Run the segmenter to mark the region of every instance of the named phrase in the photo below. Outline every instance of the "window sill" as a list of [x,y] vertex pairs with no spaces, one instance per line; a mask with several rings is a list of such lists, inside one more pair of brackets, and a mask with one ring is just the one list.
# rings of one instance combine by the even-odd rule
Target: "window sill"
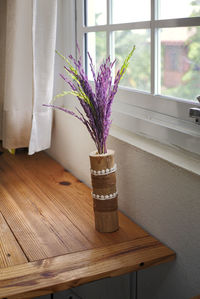
[[115,125],[123,129],[138,135],[147,137],[157,141],[179,149],[180,148],[186,151],[199,155],[200,151],[200,126],[191,122],[164,114],[156,112],[132,105],[118,101],[114,103],[112,117]]
[[138,148],[146,152],[154,155],[176,166],[184,169],[195,174],[200,175],[200,155],[198,155],[182,149],[161,143],[155,140],[144,137],[134,133],[130,132],[113,124],[110,130],[110,135],[115,138],[121,140]]

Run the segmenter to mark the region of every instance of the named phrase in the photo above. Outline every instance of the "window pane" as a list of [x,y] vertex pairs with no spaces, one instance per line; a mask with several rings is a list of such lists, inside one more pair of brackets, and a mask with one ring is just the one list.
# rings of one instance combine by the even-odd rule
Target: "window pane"
[[198,0],[159,0],[159,18],[162,19],[181,18],[189,17],[193,17],[200,16],[200,1]]
[[106,15],[107,7],[106,0],[84,0],[87,1],[87,18],[86,16],[87,21],[86,23],[88,25],[86,26],[104,25],[107,23],[107,19]]
[[[94,64],[96,68],[96,73],[98,72],[100,64],[102,63],[103,59],[107,58],[106,57],[107,52],[106,51],[106,33],[104,32],[91,32],[86,35],[87,46],[87,50],[90,54],[92,58]],[[87,60],[87,64],[88,76],[91,81],[93,78],[91,73],[88,58]]]
[[161,94],[166,95],[173,96],[181,98],[195,100],[196,95],[199,94],[200,88],[200,27],[184,27],[180,28],[171,28],[161,29],[160,35],[161,41]]
[[135,45],[136,49],[130,62],[127,70],[123,78],[120,83],[121,86],[125,86],[140,90],[150,92],[150,30],[140,29],[138,30],[119,31],[115,32],[115,39],[114,37],[115,45],[115,56],[117,60],[116,69],[120,68],[125,58],[132,48],[133,45]]
[[124,23],[140,21],[150,20],[150,0],[139,0],[135,1],[131,0],[112,0],[112,23]]

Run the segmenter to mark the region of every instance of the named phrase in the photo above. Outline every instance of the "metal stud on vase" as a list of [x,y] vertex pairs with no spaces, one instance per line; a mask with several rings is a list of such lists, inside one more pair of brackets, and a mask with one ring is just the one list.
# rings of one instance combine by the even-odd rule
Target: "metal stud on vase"
[[106,142],[111,124],[111,107],[120,81],[125,73],[136,46],[134,46],[131,51],[125,59],[120,69],[116,73],[114,80],[112,79],[113,70],[116,60],[112,62],[109,56],[101,65],[96,76],[95,72],[95,68],[90,54],[88,53],[89,62],[94,82],[94,91],[83,68],[79,47],[77,47],[78,56],[77,60],[71,55],[67,58],[58,52],[59,56],[65,61],[66,65],[64,66],[67,76],[60,74],[61,78],[70,86],[71,91],[64,91],[53,98],[56,99],[70,94],[77,97],[79,104],[75,112],[51,103],[43,106],[49,107],[61,110],[75,117],[85,125],[96,147],[98,149],[90,154],[91,172],[92,187],[93,187],[92,195],[94,207],[95,227],[99,232],[111,232],[115,231],[119,228],[118,219],[118,195],[116,187],[116,165],[114,161],[114,151],[107,149]]

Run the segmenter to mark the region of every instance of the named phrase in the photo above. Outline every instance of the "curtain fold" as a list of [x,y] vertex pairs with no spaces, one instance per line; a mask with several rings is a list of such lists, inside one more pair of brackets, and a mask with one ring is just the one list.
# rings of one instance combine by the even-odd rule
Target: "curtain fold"
[[7,11],[6,22],[5,80],[3,103],[3,146],[8,149],[12,148],[29,147],[29,154],[45,149],[50,147],[52,115],[52,111],[42,107],[42,103],[47,103],[52,99],[53,91],[54,64],[56,37],[57,15],[57,0],[6,0],[7,5],[6,10]]
[[5,76],[5,55],[6,31],[6,0],[1,0],[0,3],[0,141],[2,138],[2,129],[3,109],[3,103],[4,96]]
[[32,33],[33,39],[32,43],[33,51],[33,110],[32,127],[29,148],[29,154],[33,154],[33,153],[50,147],[51,137],[52,110],[43,107],[42,104],[48,104],[52,98],[53,94],[54,68],[54,64],[56,40],[57,14],[57,1],[53,0],[33,0],[33,18]]
[[3,110],[3,146],[6,148],[16,148],[29,146],[28,144],[30,137],[32,110],[32,37],[31,33],[32,21],[31,14],[32,16],[32,4],[30,0],[26,1],[14,0],[7,0],[7,11],[6,34],[6,46],[5,69],[5,84]]

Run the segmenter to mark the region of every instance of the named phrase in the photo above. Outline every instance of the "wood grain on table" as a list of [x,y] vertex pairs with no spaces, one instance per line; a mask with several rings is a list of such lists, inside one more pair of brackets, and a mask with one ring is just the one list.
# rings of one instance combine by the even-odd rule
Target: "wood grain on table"
[[25,152],[19,152],[14,156],[5,151],[0,157],[0,298],[31,298],[66,289],[101,278],[123,274],[173,260],[175,257],[175,253],[150,235],[123,214],[119,213],[120,230],[113,233],[99,233],[95,230],[92,204],[91,190],[46,154],[42,152],[29,157]]

